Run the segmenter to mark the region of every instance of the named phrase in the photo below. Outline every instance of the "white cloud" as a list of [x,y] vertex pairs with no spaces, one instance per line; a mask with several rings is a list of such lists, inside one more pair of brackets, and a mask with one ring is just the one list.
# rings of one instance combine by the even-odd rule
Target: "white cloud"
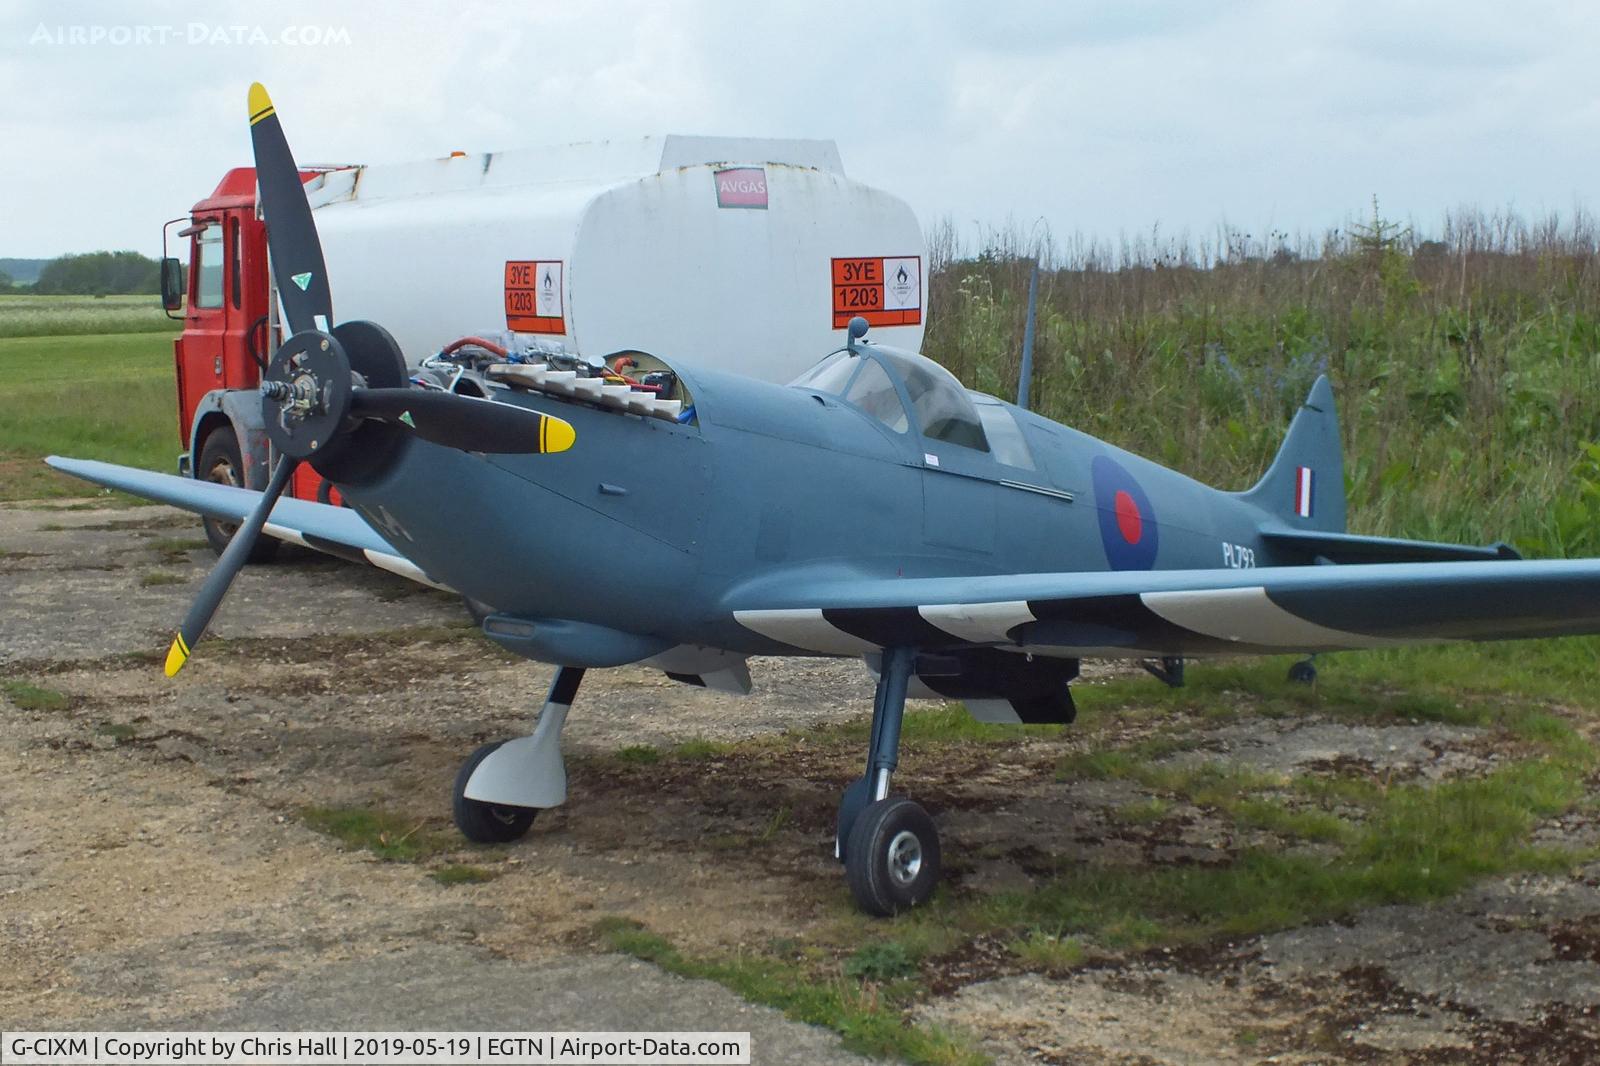
[[1430,223],[1456,203],[1568,208],[1600,167],[1600,86],[1593,57],[1598,17],[1582,5],[1465,3],[1192,3],[1152,0],[1106,5],[990,2],[737,4],[726,2],[406,5],[229,2],[141,7],[141,24],[191,29],[330,27],[348,32],[349,45],[176,44],[154,46],[29,43],[39,29],[113,25],[103,7],[28,1],[0,14],[0,108],[7,160],[0,172],[0,255],[43,255],[108,246],[154,250],[161,223],[207,193],[227,167],[249,161],[244,88],[258,78],[273,91],[298,154],[309,161],[375,161],[646,133],[689,132],[835,137],[851,173],[904,195],[926,218],[1047,220],[1056,232],[1207,231],[1222,217],[1249,226],[1320,230],[1381,196],[1386,212]]

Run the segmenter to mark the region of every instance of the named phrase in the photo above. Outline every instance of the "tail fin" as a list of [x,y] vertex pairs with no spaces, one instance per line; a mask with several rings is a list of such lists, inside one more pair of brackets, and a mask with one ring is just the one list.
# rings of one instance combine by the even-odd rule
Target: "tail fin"
[[1259,483],[1240,497],[1282,519],[1290,528],[1328,532],[1346,531],[1346,508],[1341,437],[1331,384],[1323,375],[1314,384],[1306,400],[1293,419],[1287,435],[1273,462]]

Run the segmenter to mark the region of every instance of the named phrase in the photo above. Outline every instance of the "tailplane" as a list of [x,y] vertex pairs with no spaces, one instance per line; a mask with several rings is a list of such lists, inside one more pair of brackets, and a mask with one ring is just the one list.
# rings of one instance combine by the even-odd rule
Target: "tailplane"
[[1239,497],[1277,516],[1288,528],[1341,533],[1346,530],[1346,510],[1341,437],[1331,384],[1325,375],[1318,378],[1303,405],[1296,414],[1278,454],[1259,483]]

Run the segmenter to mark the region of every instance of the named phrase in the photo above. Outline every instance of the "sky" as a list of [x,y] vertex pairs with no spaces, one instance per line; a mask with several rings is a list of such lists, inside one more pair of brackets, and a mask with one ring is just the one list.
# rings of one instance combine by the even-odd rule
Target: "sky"
[[1102,3],[948,0],[834,3],[827,0],[483,3],[88,3],[4,0],[0,19],[0,256],[39,257],[105,248],[159,254],[161,225],[207,194],[226,169],[250,160],[244,96],[251,80],[268,85],[298,158],[308,162],[378,162],[661,133],[833,138],[849,175],[905,198],[926,225],[948,217],[970,241],[989,226],[1115,241],[1119,235],[1207,236],[1223,223],[1251,232],[1319,232],[1372,210],[1434,232],[1445,211],[1464,205],[1541,215],[1595,204],[1600,172],[1600,5],[1578,3],[1112,0]]

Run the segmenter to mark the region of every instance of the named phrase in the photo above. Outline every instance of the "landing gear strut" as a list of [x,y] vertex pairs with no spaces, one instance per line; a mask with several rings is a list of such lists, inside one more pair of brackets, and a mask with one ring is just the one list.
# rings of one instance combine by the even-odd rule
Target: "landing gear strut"
[[924,809],[907,798],[889,796],[890,781],[898,760],[898,747],[907,689],[915,658],[914,648],[886,648],[876,690],[866,774],[848,787],[841,800],[836,831],[836,856],[845,864],[847,881],[860,909],[874,915],[889,916],[926,902],[931,896],[941,873],[940,844],[936,827]]
[[486,745],[474,753],[462,766],[455,779],[452,800],[453,819],[460,833],[476,843],[504,843],[521,838],[530,829],[538,810],[562,805],[566,797],[566,777],[559,745],[560,733],[584,675],[583,668],[559,667],[532,735]]
[[1145,670],[1171,688],[1182,688],[1185,683],[1184,669],[1186,661],[1181,657],[1165,656],[1157,660],[1149,659],[1141,660],[1140,664]]

